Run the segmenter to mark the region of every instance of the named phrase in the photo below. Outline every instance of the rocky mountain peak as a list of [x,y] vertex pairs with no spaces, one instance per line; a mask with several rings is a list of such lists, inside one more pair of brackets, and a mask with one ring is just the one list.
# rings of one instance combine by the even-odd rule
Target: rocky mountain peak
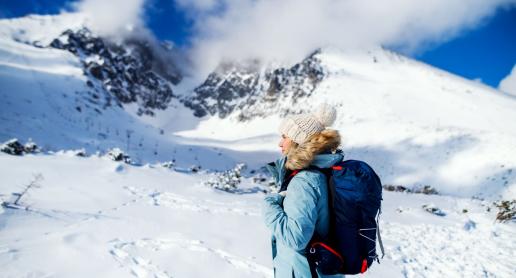
[[200,117],[207,115],[217,115],[222,119],[231,114],[236,114],[238,119],[243,121],[256,117],[262,117],[268,115],[272,112],[278,112],[281,116],[290,113],[298,113],[302,111],[293,111],[291,107],[301,98],[308,97],[325,76],[325,71],[318,57],[320,51],[316,51],[300,62],[291,67],[263,68],[258,61],[251,61],[243,64],[233,63],[225,63],[219,66],[201,85],[194,89],[193,94],[183,100],[184,104],[194,110],[194,115]]
[[115,43],[94,35],[88,28],[82,28],[75,31],[67,30],[51,42],[48,46],[69,51],[79,58],[84,68],[84,72],[89,78],[87,85],[94,91],[104,91],[106,95],[106,106],[110,105],[113,99],[119,104],[138,103],[138,114],[154,115],[154,109],[165,109],[174,96],[171,85],[179,83],[182,77],[179,71],[173,66],[171,51],[164,46],[157,46],[143,39],[134,38],[128,39],[121,43]]

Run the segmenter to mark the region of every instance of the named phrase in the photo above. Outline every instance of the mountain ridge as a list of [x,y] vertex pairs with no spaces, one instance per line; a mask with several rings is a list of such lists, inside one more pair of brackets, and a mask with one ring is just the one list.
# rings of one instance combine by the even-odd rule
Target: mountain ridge
[[[350,158],[368,160],[389,184],[422,185],[430,184],[450,194],[461,188],[460,194],[479,196],[516,196],[516,177],[515,146],[516,130],[511,123],[516,116],[516,101],[494,90],[381,48],[362,50],[323,48],[294,65],[270,65],[253,61],[244,71],[238,63],[224,64],[203,83],[181,88],[182,92],[170,93],[165,89],[164,99],[142,96],[132,97],[130,93],[127,101],[107,107],[102,99],[116,96],[107,85],[122,89],[131,87],[125,82],[125,65],[109,65],[117,70],[104,69],[102,74],[92,69],[100,67],[102,62],[87,55],[80,57],[56,41],[54,47],[44,47],[63,34],[53,25],[54,38],[44,38],[36,31],[59,19],[36,17],[17,20],[0,21],[0,80],[2,84],[0,97],[5,100],[0,113],[4,128],[0,133],[1,142],[17,136],[23,141],[31,138],[48,149],[79,148],[86,147],[88,152],[103,151],[113,147],[122,147],[139,161],[171,160],[180,152],[209,151],[210,156],[192,155],[184,163],[201,164],[206,167],[233,167],[209,161],[221,155],[230,157],[228,164],[246,160],[251,165],[259,165],[274,153],[277,123],[286,115],[307,112],[322,102],[332,103],[340,113],[334,127],[342,132],[344,148]],[[185,75],[177,85],[164,79],[171,90],[178,90],[189,77]],[[151,107],[141,107],[148,99],[158,101]],[[198,108],[186,107],[192,99],[198,100]],[[78,25],[64,37],[84,29]],[[252,157],[241,150],[247,150],[261,155]],[[37,32],[38,43],[29,39]],[[125,60],[123,53],[112,60]],[[84,36],[85,42],[92,38],[93,46],[96,38]],[[195,108],[205,113],[195,115]],[[106,95],[99,94],[95,89],[105,91]],[[93,54],[99,56],[100,49]]]

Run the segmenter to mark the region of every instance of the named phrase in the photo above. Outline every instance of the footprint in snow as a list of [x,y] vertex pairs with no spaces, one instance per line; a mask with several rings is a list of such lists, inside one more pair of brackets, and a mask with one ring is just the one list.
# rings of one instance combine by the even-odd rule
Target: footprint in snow
[[[259,217],[261,214],[258,208],[252,207],[245,207],[245,204],[241,202],[226,203],[209,200],[202,200],[189,197],[170,192],[160,192],[153,190],[145,190],[130,186],[123,187],[133,195],[138,196],[138,199],[145,198],[149,198],[149,204],[156,206],[161,206],[169,208],[187,210],[196,212],[200,212],[218,214],[223,214],[227,213],[248,216],[254,216]],[[133,201],[136,202],[137,198]]]
[[382,229],[382,237],[388,242],[396,242],[395,246],[386,245],[386,255],[403,269],[405,277],[489,277],[512,277],[516,269],[507,258],[513,257],[512,250],[506,246],[516,246],[516,240],[509,231],[505,231],[498,237],[492,237],[490,228],[481,229],[477,226],[466,230],[461,224],[455,227],[447,227],[423,224],[419,225],[405,225],[398,223],[384,223]]
[[[183,250],[189,250],[195,252],[205,252],[210,253],[222,259],[222,260],[236,268],[251,272],[259,273],[265,277],[270,277],[272,270],[253,261],[254,258],[248,259],[242,258],[231,254],[223,250],[209,247],[201,240],[195,240],[185,239],[181,237],[175,238],[153,239],[143,239],[134,241],[124,242],[118,239],[112,241],[113,247],[110,251],[114,258],[124,266],[129,268],[131,273],[137,277],[145,277],[149,274],[159,277],[172,277],[165,271],[161,270],[161,268],[150,260],[143,258],[138,254],[145,253],[150,250],[156,252],[164,251],[175,248]],[[168,252],[163,254],[169,256]]]

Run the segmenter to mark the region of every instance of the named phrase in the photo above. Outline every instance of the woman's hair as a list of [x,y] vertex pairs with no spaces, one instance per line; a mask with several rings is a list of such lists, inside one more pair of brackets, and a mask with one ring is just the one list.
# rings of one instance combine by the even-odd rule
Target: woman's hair
[[334,152],[339,146],[341,142],[341,138],[339,132],[336,130],[330,129],[326,129],[321,132],[313,135],[306,142],[299,144],[293,142],[287,152],[287,160],[285,166],[289,170],[303,169],[309,166],[317,154],[328,152]]

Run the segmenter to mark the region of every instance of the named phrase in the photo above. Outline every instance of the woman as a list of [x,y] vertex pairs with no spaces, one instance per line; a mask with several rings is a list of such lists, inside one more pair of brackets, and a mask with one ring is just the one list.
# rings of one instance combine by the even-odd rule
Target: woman
[[306,255],[308,251],[307,245],[314,235],[324,239],[328,234],[329,221],[327,183],[326,176],[315,168],[328,168],[343,159],[343,155],[335,152],[340,143],[340,136],[338,131],[326,128],[334,122],[336,117],[336,111],[331,105],[323,104],[316,113],[292,116],[281,122],[279,130],[283,137],[279,143],[283,157],[274,163],[269,163],[267,167],[280,187],[279,193],[273,193],[264,198],[263,211],[265,223],[272,233],[272,252],[274,272],[275,277],[281,278],[290,277],[324,277],[310,267]]

